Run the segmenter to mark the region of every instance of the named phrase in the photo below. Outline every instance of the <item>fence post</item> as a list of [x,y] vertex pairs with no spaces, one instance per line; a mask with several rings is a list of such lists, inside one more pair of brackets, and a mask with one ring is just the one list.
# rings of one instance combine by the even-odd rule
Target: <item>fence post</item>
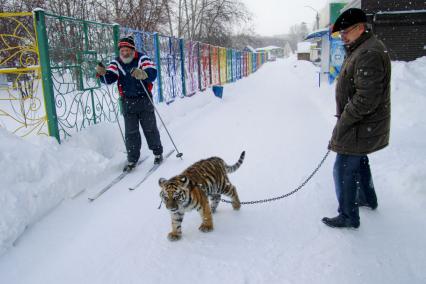
[[182,38],[179,39],[179,43],[181,62],[181,72],[182,88],[183,96],[187,96],[186,84],[185,75],[185,56],[184,43],[184,39]]
[[[87,22],[83,22],[84,43],[84,51],[90,50],[89,49],[89,42],[88,31],[88,27]],[[94,124],[97,124],[96,115],[96,110],[94,98],[93,89],[90,90],[90,95],[92,107],[92,117]],[[82,72],[81,68],[79,72]],[[80,87],[83,89],[83,86]],[[83,85],[82,81],[81,84],[82,85]]]
[[163,97],[162,83],[161,68],[161,58],[159,36],[157,32],[156,32],[153,34],[154,38],[155,58],[157,70],[157,76],[158,96],[158,100],[159,102],[163,102],[164,98]]
[[48,46],[48,39],[46,30],[45,19],[45,14],[44,10],[40,9],[35,9],[34,13],[36,24],[36,31],[37,43],[39,51],[43,90],[48,126],[49,135],[55,137],[60,144],[60,139],[58,125],[58,120],[56,110],[52,76]]
[[120,33],[120,25],[116,23],[114,24],[113,25],[113,34],[114,48],[115,54],[118,58],[119,55],[119,52],[118,45]]
[[220,65],[221,59],[220,53],[220,48],[217,48],[218,52],[217,53],[218,57],[217,55],[218,61],[218,77],[219,85],[222,85],[221,82],[222,84],[221,79],[221,63]]
[[212,48],[210,44],[208,45],[209,51],[209,80],[210,84],[209,84],[211,87],[212,83]]
[[203,89],[202,82],[202,75],[203,73],[201,69],[201,55],[200,42],[197,42],[197,54],[198,58],[197,62],[198,66],[198,84],[199,88],[197,88],[201,91]]

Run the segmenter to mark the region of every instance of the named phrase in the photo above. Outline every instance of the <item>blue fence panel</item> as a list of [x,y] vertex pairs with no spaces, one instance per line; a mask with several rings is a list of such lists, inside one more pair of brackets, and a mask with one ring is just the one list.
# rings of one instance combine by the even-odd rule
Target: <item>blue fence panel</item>
[[180,53],[179,40],[175,38],[159,35],[159,39],[160,57],[162,78],[163,96],[166,103],[170,103],[174,101],[176,97],[183,97],[182,81],[181,74],[182,76],[181,67],[181,57]]
[[235,82],[237,79],[237,63],[236,50],[232,49],[231,51],[232,55],[232,82]]

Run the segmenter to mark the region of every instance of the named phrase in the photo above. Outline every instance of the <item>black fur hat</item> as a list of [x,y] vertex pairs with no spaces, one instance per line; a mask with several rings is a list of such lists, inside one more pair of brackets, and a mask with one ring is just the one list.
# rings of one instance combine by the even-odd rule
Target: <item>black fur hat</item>
[[365,23],[367,22],[367,18],[365,12],[360,9],[354,8],[350,8],[341,14],[336,20],[334,24],[332,29],[332,33],[340,31],[346,29],[351,26],[360,23]]

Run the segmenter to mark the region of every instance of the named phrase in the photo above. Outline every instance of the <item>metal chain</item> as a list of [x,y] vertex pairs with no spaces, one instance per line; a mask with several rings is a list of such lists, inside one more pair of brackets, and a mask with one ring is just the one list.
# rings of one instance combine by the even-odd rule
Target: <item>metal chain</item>
[[[304,182],[295,189],[292,191],[283,195],[276,197],[266,199],[251,201],[249,201],[242,202],[239,204],[244,205],[249,205],[263,203],[270,202],[285,198],[292,195],[298,191],[305,186],[318,171],[322,166],[326,159],[330,153],[329,149],[321,161],[315,169],[307,178]],[[232,201],[221,199],[222,202],[228,203],[232,203]]]

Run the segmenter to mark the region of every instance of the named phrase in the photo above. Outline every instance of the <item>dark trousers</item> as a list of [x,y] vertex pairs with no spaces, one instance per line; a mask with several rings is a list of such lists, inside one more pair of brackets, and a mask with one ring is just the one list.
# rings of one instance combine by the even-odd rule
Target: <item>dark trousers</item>
[[129,162],[137,162],[140,156],[141,142],[141,137],[139,129],[139,124],[141,125],[143,132],[148,144],[149,149],[153,151],[154,155],[159,155],[163,153],[163,149],[161,144],[159,131],[156,124],[156,120],[154,110],[144,110],[137,113],[127,113],[124,115],[125,129],[125,136],[127,153]]
[[339,205],[338,212],[355,223],[359,222],[359,216],[358,203],[366,203],[372,205],[377,204],[377,199],[373,183],[368,157],[365,155],[361,156],[351,155],[337,154],[333,171],[336,193]]

